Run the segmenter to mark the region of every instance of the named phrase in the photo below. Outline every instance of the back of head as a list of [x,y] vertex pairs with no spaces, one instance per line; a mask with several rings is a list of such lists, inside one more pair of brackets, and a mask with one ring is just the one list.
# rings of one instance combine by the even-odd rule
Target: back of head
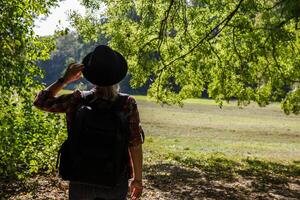
[[117,98],[119,91],[119,85],[117,84],[110,86],[96,86],[95,91],[95,93],[96,97],[104,99],[111,101],[113,101]]

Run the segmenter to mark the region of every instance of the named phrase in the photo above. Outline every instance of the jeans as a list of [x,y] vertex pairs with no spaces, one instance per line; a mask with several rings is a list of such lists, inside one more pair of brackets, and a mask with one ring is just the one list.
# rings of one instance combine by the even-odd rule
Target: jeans
[[69,200],[126,200],[128,189],[128,178],[124,177],[122,177],[118,183],[114,188],[107,188],[95,185],[88,184],[84,183],[74,182],[70,182],[69,187]]

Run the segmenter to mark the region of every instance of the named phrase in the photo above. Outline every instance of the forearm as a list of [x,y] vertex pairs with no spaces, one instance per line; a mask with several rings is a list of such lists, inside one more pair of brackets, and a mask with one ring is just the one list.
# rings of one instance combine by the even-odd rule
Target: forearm
[[58,113],[62,113],[69,112],[70,109],[79,102],[81,98],[81,93],[78,91],[73,92],[75,93],[61,95],[57,97],[56,94],[68,84],[79,79],[81,76],[81,70],[83,69],[83,65],[81,64],[70,64],[67,68],[63,78],[56,81],[44,90],[40,91],[37,95],[34,102],[34,105],[38,108],[45,111]]
[[56,81],[45,89],[45,90],[49,91],[51,97],[52,95],[52,97],[56,96],[57,93],[61,90],[67,85],[63,79],[60,79]]
[[68,99],[72,98],[73,94],[68,94],[57,97],[56,94],[63,88],[65,84],[61,81],[55,81],[55,82],[43,90],[38,93],[33,103],[34,106],[41,110],[50,112],[59,113],[63,113],[67,111],[69,107],[69,103],[65,103],[70,101]]
[[131,157],[132,165],[133,169],[133,173],[134,179],[141,181],[142,179],[142,169],[143,161],[142,144],[135,146],[129,148]]

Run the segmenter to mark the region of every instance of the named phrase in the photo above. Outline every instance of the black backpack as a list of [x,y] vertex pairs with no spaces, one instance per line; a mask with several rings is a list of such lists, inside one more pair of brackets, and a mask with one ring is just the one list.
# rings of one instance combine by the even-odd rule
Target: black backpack
[[102,99],[98,99],[90,101],[90,98],[86,98],[86,101],[78,108],[76,113],[75,113],[71,129],[69,132],[67,140],[63,143],[59,151],[59,174],[64,180],[75,181],[86,183],[95,184],[108,187],[112,187],[116,185],[121,176],[128,176],[130,172],[129,171],[128,139],[129,129],[127,115],[122,111],[125,102],[128,98],[128,95],[123,94],[119,94],[116,100],[112,102]]

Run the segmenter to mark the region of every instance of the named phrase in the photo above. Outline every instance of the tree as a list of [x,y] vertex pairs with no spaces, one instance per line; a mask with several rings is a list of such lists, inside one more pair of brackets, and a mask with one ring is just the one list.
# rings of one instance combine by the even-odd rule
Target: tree
[[34,109],[32,105],[34,96],[41,87],[37,77],[42,75],[41,71],[36,65],[36,61],[49,58],[49,53],[56,47],[52,37],[46,37],[44,38],[36,36],[33,31],[34,21],[39,15],[43,14],[47,15],[51,7],[57,5],[58,0],[45,0],[33,1],[25,0],[21,1],[17,0],[2,0],[0,3],[0,53],[1,57],[0,62],[0,155],[0,177],[15,178],[23,178],[42,169],[47,171],[53,167],[56,151],[55,151],[64,135],[59,135],[60,132],[65,130],[61,116],[57,116],[49,114],[45,114]]
[[43,38],[35,36],[33,31],[34,21],[40,14],[49,14],[49,7],[56,5],[58,0],[52,0],[35,2],[27,1],[7,0],[3,0],[0,4],[1,13],[0,17],[1,21],[0,37],[1,37],[0,43],[1,47],[0,52],[1,58],[0,63],[2,67],[0,69],[1,76],[0,81],[0,86],[1,94],[8,94],[12,93],[16,90],[25,97],[27,88],[27,87],[37,85],[37,81],[31,78],[32,76],[41,75],[39,68],[34,63],[39,59],[45,59],[49,57],[49,52],[54,49],[55,45],[51,39],[52,38]]
[[151,84],[148,94],[163,103],[181,103],[184,98],[198,97],[205,91],[213,98],[221,104],[223,100],[237,99],[240,106],[248,105],[252,100],[262,106],[268,105],[272,101],[280,101],[284,112],[298,114],[300,110],[300,60],[299,51],[300,47],[299,30],[300,0],[209,0],[136,0],[126,1],[114,0],[110,1],[82,0],[83,5],[90,10],[89,15],[83,17],[75,13],[71,15],[73,23],[83,38],[94,38],[101,33],[110,38],[109,44],[125,55],[129,63],[132,86],[139,87],[145,84],[150,78]]

